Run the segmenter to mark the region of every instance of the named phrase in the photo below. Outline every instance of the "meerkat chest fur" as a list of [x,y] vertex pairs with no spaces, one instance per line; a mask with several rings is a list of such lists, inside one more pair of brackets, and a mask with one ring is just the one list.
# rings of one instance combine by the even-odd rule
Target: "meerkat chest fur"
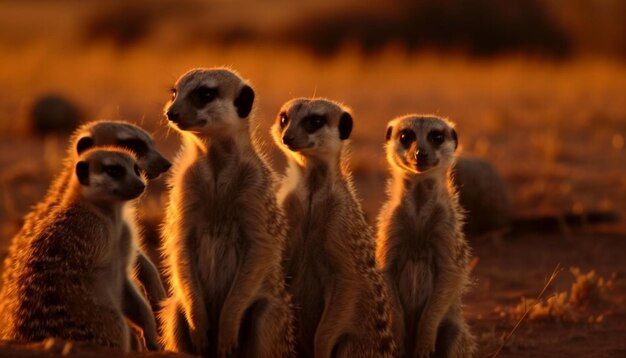
[[130,229],[128,224],[124,219],[126,211],[127,213],[126,205],[122,205],[112,212],[105,215],[97,213],[102,224],[105,229],[106,240],[102,242],[103,248],[97,251],[94,257],[94,263],[98,273],[97,278],[102,283],[101,287],[105,287],[109,294],[114,297],[114,303],[120,303],[122,298],[124,281],[128,273],[129,265],[131,258],[131,251],[133,246],[132,237],[127,233]]
[[[289,172],[283,185],[291,187],[291,191],[285,195],[283,203],[290,219],[290,246],[294,260],[301,259],[309,264],[303,262],[299,265],[303,271],[308,271],[311,275],[329,271],[329,262],[324,259],[330,234],[340,225],[339,221],[345,216],[346,212],[344,207],[348,194],[341,179],[327,167],[320,166],[301,172],[294,170]],[[328,275],[321,275],[317,277],[324,277]],[[297,184],[293,184],[297,180]]]
[[[394,256],[394,263],[397,281],[393,283],[404,294],[400,297],[406,310],[411,311],[419,310],[426,302],[428,298],[425,294],[432,292],[437,273],[437,256],[436,247],[454,246],[457,236],[455,232],[460,229],[460,222],[461,218],[455,206],[456,196],[450,193],[446,181],[439,178],[427,177],[404,181],[393,185],[402,185],[403,193],[390,203],[392,215],[391,222],[394,223],[392,236],[396,238],[390,245]],[[440,243],[448,241],[447,246]]]
[[[343,266],[333,262],[328,250],[337,245],[342,246],[342,243],[332,242],[336,232],[343,232],[347,238],[351,235],[350,230],[357,230],[358,218],[352,218],[346,206],[352,203],[349,191],[343,179],[337,173],[333,173],[328,167],[320,166],[303,171],[289,170],[283,186],[290,186],[292,190],[286,195],[283,204],[289,220],[289,230],[287,248],[287,261],[285,265],[287,281],[297,306],[295,313],[299,326],[299,335],[306,337],[312,337],[323,312],[325,301],[324,294],[332,278]],[[297,185],[292,184],[296,181],[288,176],[297,177]]]
[[261,210],[262,206],[259,191],[267,187],[268,173],[263,173],[258,155],[253,148],[232,138],[227,138],[220,140],[214,140],[204,149],[196,141],[186,142],[180,167],[176,169],[177,182],[171,188],[180,191],[177,204],[182,210],[182,225],[192,227],[192,242],[186,242],[184,246],[192,248],[189,253],[196,266],[203,284],[204,294],[211,310],[218,312],[228,292],[247,246],[245,239],[241,234],[240,228],[248,224],[241,221],[250,211]]

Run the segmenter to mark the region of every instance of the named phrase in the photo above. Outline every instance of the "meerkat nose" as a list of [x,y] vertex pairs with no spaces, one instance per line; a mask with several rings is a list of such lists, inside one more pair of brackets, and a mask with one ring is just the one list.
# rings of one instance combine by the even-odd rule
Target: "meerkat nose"
[[284,136],[282,139],[283,143],[288,146],[294,143],[294,138],[290,136]]
[[415,159],[418,161],[423,161],[428,159],[428,153],[425,151],[423,151],[417,150],[415,154]]
[[168,110],[166,114],[169,120],[175,122],[179,117],[179,113],[174,111]]
[[146,185],[144,183],[138,182],[140,183],[137,183],[135,187],[136,187],[137,192],[141,193],[145,191]]

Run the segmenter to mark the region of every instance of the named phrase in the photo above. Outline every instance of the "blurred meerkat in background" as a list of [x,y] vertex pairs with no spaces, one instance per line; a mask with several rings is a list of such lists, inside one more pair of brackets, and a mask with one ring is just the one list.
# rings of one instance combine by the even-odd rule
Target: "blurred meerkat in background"
[[124,214],[125,207],[144,192],[145,183],[133,153],[123,149],[105,147],[86,151],[78,157],[73,172],[67,179],[65,191],[48,215],[32,228],[29,237],[25,237],[19,250],[12,251],[6,277],[0,297],[0,317],[3,324],[0,328],[0,338],[4,340],[39,341],[49,337],[91,342],[128,351],[131,347],[138,348],[139,342],[131,332],[124,316],[130,289],[134,297],[134,308],[147,315],[152,327],[143,327],[145,335],[157,329],[148,303],[140,295],[129,276],[130,264],[135,253],[131,235],[125,234],[128,228]]
[[461,296],[469,282],[468,263],[470,251],[462,230],[463,211],[458,202],[456,190],[451,181],[450,172],[454,164],[458,138],[452,123],[445,119],[433,116],[408,115],[391,121],[386,132],[386,154],[392,173],[388,188],[389,198],[381,210],[378,223],[377,252],[377,263],[384,273],[391,291],[394,305],[394,331],[400,345],[402,355],[408,357],[429,357],[433,354],[438,357],[469,357],[474,354],[475,346],[474,340],[463,317]]
[[375,245],[373,232],[366,222],[355,193],[344,153],[344,141],[350,137],[353,124],[352,116],[346,108],[330,100],[298,98],[284,104],[272,129],[273,138],[288,158],[288,169],[279,193],[279,201],[288,215],[289,227],[284,264],[288,289],[294,298],[297,339],[297,355],[304,357],[394,357],[396,350],[390,326],[391,311],[383,277],[376,267],[374,256]]
[[183,146],[175,163],[170,183],[169,203],[163,233],[163,255],[167,264],[171,295],[160,314],[163,325],[163,342],[166,349],[210,356],[269,357],[293,356],[293,332],[290,299],[285,289],[281,261],[284,249],[286,224],[283,210],[277,205],[275,193],[275,176],[251,136],[250,119],[255,95],[253,89],[235,73],[226,69],[194,69],[181,76],[176,84],[172,100],[166,105],[166,114],[171,123],[182,135]]

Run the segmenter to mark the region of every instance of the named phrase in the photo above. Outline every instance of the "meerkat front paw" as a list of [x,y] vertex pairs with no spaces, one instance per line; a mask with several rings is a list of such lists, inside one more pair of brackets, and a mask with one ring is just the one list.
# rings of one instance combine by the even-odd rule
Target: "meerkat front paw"
[[201,330],[195,329],[190,329],[190,334],[191,342],[195,351],[195,353],[200,354],[206,354],[209,349],[209,340],[208,342],[207,332]]
[[237,332],[230,329],[224,329],[219,331],[218,338],[218,357],[222,358],[229,357],[232,355],[237,347],[238,341],[238,336]]
[[424,332],[424,334],[418,335],[417,344],[415,355],[416,358],[428,358],[434,355],[436,339],[436,335],[428,332]]

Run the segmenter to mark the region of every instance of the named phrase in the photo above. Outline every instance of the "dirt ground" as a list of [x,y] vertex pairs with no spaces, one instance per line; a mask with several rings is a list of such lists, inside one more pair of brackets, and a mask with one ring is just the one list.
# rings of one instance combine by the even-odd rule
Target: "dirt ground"
[[[536,297],[557,265],[565,268],[545,293],[545,299],[559,291],[567,291],[574,280],[568,269],[573,266],[580,267],[583,271],[596,270],[601,276],[617,272],[618,281],[609,299],[594,303],[588,307],[577,311],[578,320],[573,322],[554,319],[523,321],[511,340],[500,353],[499,357],[622,357],[626,355],[626,341],[624,337],[626,330],[626,287],[622,281],[626,270],[623,259],[626,246],[626,235],[608,231],[588,229],[574,229],[569,237],[558,232],[550,234],[540,233],[505,239],[473,241],[474,253],[479,260],[473,273],[476,284],[466,295],[466,313],[473,331],[478,339],[481,357],[489,356],[499,348],[503,336],[511,331],[517,320],[500,316],[496,307],[512,307],[520,303],[520,297]],[[603,315],[602,322],[588,323],[589,318]]]
[[[568,291],[575,279],[568,268],[579,267],[583,273],[594,269],[599,276],[608,277],[613,273],[618,274],[614,285],[604,298],[589,303],[588,307],[572,309],[573,319],[566,314],[557,313],[552,317],[537,319],[526,318],[500,353],[499,357],[623,357],[626,353],[626,286],[623,280],[626,275],[623,254],[626,250],[626,239],[622,222],[614,225],[561,228],[555,231],[518,234],[514,232],[493,234],[470,239],[474,249],[473,278],[475,283],[465,295],[466,315],[479,344],[480,357],[491,356],[502,344],[503,339],[517,322],[517,317],[500,313],[518,306],[522,297],[533,298],[542,290],[546,281],[557,265],[563,268],[544,294],[544,300],[561,291]],[[22,143],[21,154],[40,158],[16,169],[10,154],[18,142],[6,141],[0,144],[0,166],[14,171],[11,177],[21,184],[4,190],[4,208],[13,207],[3,218],[3,233],[0,245],[0,258],[4,257],[10,237],[19,227],[21,215],[44,192],[49,175],[45,167],[45,158],[38,153],[45,150],[45,141],[32,139]],[[155,245],[154,225],[159,222],[160,212],[157,208],[164,186],[162,177],[152,184],[142,207],[149,214],[143,217],[149,223],[147,235],[150,244]],[[41,346],[30,346],[0,345],[0,355],[35,356],[41,352]],[[362,189],[383,185],[384,175],[380,175],[379,184],[373,184],[367,177],[357,176],[357,187]],[[74,352],[101,354],[89,347],[73,346]],[[366,206],[376,207],[379,203],[370,198],[382,195],[369,193]],[[8,194],[21,199],[12,202]]]

